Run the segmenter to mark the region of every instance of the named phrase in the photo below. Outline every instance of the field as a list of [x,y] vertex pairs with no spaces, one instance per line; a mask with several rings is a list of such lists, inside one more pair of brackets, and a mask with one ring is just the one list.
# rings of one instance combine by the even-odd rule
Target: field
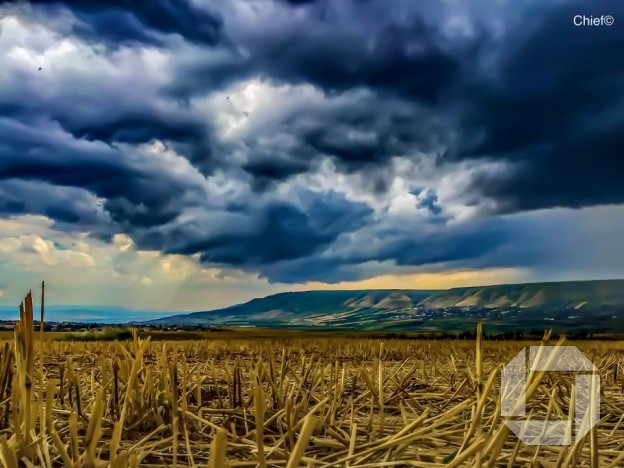
[[[500,368],[529,342],[483,342],[478,334],[477,341],[428,341],[299,334],[267,336],[229,333],[209,335],[202,340],[154,341],[137,338],[124,342],[81,342],[48,340],[33,329],[32,300],[28,296],[14,338],[0,343],[0,456],[3,466],[156,466],[265,467],[502,466],[624,466],[624,400],[622,372],[624,343],[579,341],[578,345],[593,361],[601,372],[602,396],[601,422],[593,431],[570,447],[539,447],[523,445],[504,425],[500,416]],[[534,373],[529,379],[530,415],[569,419],[573,377],[566,374]]]

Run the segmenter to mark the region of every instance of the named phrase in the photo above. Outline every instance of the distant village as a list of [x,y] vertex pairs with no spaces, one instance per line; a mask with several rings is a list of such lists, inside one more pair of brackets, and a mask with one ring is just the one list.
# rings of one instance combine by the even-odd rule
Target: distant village
[[[141,323],[123,324],[97,323],[73,322],[69,321],[55,322],[44,322],[44,332],[96,332],[115,327],[121,327],[130,326],[138,331],[218,331],[219,329],[215,327],[202,325],[173,325],[169,324],[161,325],[146,325]],[[16,321],[10,320],[0,320],[0,331],[9,331],[13,330]],[[38,321],[34,321],[35,329],[39,330],[40,326]]]

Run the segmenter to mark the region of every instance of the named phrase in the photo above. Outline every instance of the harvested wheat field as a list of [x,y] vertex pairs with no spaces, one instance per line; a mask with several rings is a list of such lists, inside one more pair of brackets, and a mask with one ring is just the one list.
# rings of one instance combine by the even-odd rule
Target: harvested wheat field
[[[621,370],[624,346],[620,343],[587,342],[580,345],[600,370],[602,382],[601,422],[593,431],[570,447],[526,447],[501,423],[499,395],[501,367],[527,343],[499,342],[334,339],[210,340],[153,343],[139,338],[126,342],[74,342],[40,341],[33,325],[31,296],[26,297],[13,342],[4,342],[1,347],[0,384],[1,459],[4,466],[147,466],[274,467],[493,466],[624,466],[624,397]],[[571,376],[536,373],[528,378],[531,414],[567,419],[570,413]]]

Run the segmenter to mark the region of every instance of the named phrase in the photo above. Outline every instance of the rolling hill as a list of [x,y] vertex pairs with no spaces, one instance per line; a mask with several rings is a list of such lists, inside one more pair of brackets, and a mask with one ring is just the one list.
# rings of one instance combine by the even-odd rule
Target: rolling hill
[[601,280],[565,282],[514,284],[459,288],[444,290],[352,290],[291,292],[277,294],[221,309],[166,317],[144,323],[153,325],[248,326],[266,328],[324,329],[398,331],[464,330],[472,327],[478,318],[489,321],[489,326],[497,330],[540,328],[552,328],[600,331],[624,331],[624,280]]
[[515,284],[478,287],[456,288],[436,292],[423,301],[423,305],[432,308],[457,307],[471,307],[498,308],[507,307],[553,309],[566,309],[599,308],[603,306],[624,306],[624,280],[603,280],[601,281],[585,281]]

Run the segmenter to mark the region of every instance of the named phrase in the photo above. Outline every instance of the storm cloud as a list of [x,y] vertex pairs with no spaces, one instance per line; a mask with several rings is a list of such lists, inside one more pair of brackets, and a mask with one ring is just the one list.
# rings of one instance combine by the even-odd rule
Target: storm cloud
[[168,0],[158,0],[147,2],[138,2],[126,0],[118,1],[90,1],[68,2],[52,0],[32,0],[28,2],[6,1],[2,3],[19,3],[36,6],[35,14],[50,16],[59,16],[68,11],[73,15],[70,32],[91,42],[117,46],[122,44],[143,43],[162,45],[162,36],[176,34],[192,42],[213,45],[222,39],[221,31],[222,23],[221,18],[208,9],[196,6],[195,2]]
[[[582,210],[624,204],[624,63],[617,54],[624,49],[623,2],[500,2],[484,10],[482,0],[463,2],[354,0],[214,2],[156,0],[150,3],[42,1],[0,2],[0,217],[47,216],[58,231],[82,233],[109,243],[118,234],[129,236],[138,248],[198,258],[203,265],[240,269],[279,282],[337,282],[365,278],[394,269],[515,267],[539,267],[545,259],[519,246],[518,232],[549,210]],[[613,27],[576,27],[572,20],[575,15],[614,15]]]

